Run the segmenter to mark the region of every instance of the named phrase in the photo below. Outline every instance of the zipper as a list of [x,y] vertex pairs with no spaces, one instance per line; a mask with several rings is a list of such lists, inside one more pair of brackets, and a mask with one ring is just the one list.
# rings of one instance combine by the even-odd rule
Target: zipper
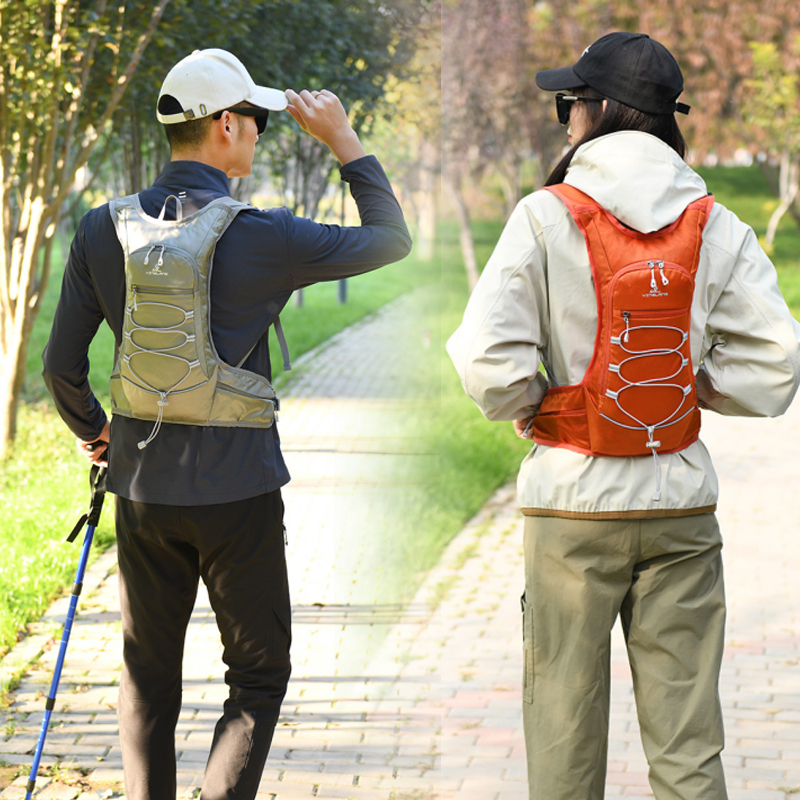
[[218,383],[217,388],[223,391],[233,394],[249,398],[260,400],[269,400],[274,402],[278,399],[276,397],[270,398],[265,398],[255,394],[250,393],[222,383]]
[[178,288],[156,287],[144,287],[137,285],[131,285],[133,304],[133,311],[137,311],[137,293],[163,295],[183,295],[185,296],[193,294],[193,291]]
[[629,340],[629,335],[630,331],[629,324],[630,324],[631,312],[627,311],[623,311],[622,314],[625,322],[624,341],[627,343]]
[[643,317],[656,319],[677,316],[690,312],[688,308],[683,308],[679,309],[645,310],[642,309],[634,311],[625,311],[621,312],[627,323],[631,319],[638,319]]
[[655,275],[655,268],[657,262],[653,261],[648,261],[647,264],[650,269],[651,275],[651,279],[650,284],[652,292],[657,292],[658,290]]

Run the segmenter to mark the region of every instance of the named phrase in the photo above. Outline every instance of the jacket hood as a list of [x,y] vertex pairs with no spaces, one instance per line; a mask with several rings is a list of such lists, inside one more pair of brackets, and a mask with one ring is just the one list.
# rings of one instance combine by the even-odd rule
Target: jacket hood
[[705,182],[689,167],[671,147],[656,137],[643,132],[621,131],[598,138],[581,146],[575,154],[566,175],[565,182],[589,195],[625,225],[643,233],[653,232],[671,224],[679,217],[688,204],[708,194]]

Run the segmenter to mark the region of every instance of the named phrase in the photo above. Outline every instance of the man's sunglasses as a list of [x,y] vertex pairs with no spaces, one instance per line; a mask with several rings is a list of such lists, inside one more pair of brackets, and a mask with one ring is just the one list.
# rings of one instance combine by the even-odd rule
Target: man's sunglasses
[[563,93],[557,93],[555,96],[558,120],[563,125],[567,125],[569,122],[570,111],[573,103],[582,101],[587,102],[603,102],[602,98],[595,98],[591,97],[567,95]]
[[266,128],[269,115],[269,110],[264,108],[247,106],[237,106],[230,108],[221,110],[213,114],[212,118],[216,120],[220,119],[225,110],[236,114],[254,117],[257,125],[258,136],[262,134]]

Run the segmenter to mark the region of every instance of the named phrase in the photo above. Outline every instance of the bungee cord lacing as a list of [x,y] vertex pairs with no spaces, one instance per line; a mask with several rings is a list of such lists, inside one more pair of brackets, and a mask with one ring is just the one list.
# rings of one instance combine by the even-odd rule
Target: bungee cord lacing
[[[194,342],[196,338],[195,334],[189,334],[179,328],[193,319],[194,311],[187,311],[173,304],[154,301],[147,301],[137,304],[135,289],[133,295],[133,305],[125,310],[130,320],[131,330],[124,334],[135,350],[121,356],[131,373],[142,386],[159,395],[157,402],[158,410],[155,424],[148,438],[137,443],[141,451],[156,437],[160,430],[164,407],[168,405],[167,395],[176,391],[196,367],[200,366],[200,360],[190,360],[181,356],[174,355],[171,351],[179,349],[188,343]],[[185,374],[173,385],[166,389],[159,389],[136,372],[131,363],[132,358],[140,354],[154,354],[166,358],[171,358],[184,363],[186,367]],[[133,316],[137,309],[147,305],[176,310],[182,313],[183,319],[173,326],[151,327],[138,324]],[[160,348],[143,348],[136,342],[135,334],[141,331],[154,334],[182,335],[185,340],[176,345]]]
[[[687,332],[672,325],[631,325],[631,313],[626,311],[623,315],[626,328],[617,336],[610,336],[610,342],[629,355],[616,364],[609,364],[608,371],[617,375],[624,385],[618,390],[607,389],[605,395],[614,401],[618,409],[635,424],[630,426],[601,412],[600,416],[618,426],[631,430],[643,430],[649,438],[645,444],[653,454],[656,481],[656,488],[652,498],[655,502],[661,500],[661,470],[657,449],[662,443],[654,438],[657,430],[678,423],[693,411],[693,406],[676,418],[683,408],[687,397],[691,394],[692,384],[684,386],[670,381],[678,376],[689,364],[689,359],[680,352],[690,336]],[[652,424],[648,424],[622,405],[623,396],[627,389],[635,388],[676,389],[681,392],[681,398],[676,408],[659,422]],[[639,359],[670,356],[675,355],[680,358],[680,366],[671,374],[643,380],[629,380],[623,373],[624,366]],[[680,335],[680,343],[674,347],[658,347],[640,351],[629,349],[628,345],[631,333],[642,330],[660,330],[676,332]],[[656,265],[660,267],[662,281],[665,286],[668,280],[663,273],[663,262],[647,262],[651,270],[651,286],[657,289],[655,274]]]

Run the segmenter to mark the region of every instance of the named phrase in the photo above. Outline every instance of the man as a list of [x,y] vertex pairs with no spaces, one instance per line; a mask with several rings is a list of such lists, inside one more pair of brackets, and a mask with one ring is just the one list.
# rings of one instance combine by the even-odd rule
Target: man
[[[199,578],[205,581],[221,633],[230,692],[215,730],[201,794],[207,800],[253,798],[258,787],[289,676],[290,617],[280,488],[289,481],[275,425],[193,424],[139,418],[115,412],[111,426],[88,383],[87,349],[103,318],[110,324],[120,351],[126,319],[137,312],[137,300],[126,285],[124,230],[111,205],[92,210],[84,217],[73,240],[51,336],[43,356],[45,379],[60,413],[91,461],[108,464],[107,489],[117,495],[116,518],[124,657],[118,710],[127,795],[136,800],[174,799],[176,787],[174,731],[180,709],[182,648]],[[210,338],[221,363],[263,382],[270,374],[267,332],[293,291],[316,282],[351,277],[405,257],[411,240],[386,175],[374,157],[367,157],[337,97],[328,91],[280,91],[256,85],[241,62],[229,52],[213,49],[197,51],[177,64],[166,77],[159,96],[158,113],[171,145],[171,159],[152,186],[131,202],[147,219],[176,210],[184,219],[229,195],[228,178],[250,175],[255,146],[271,112],[287,109],[303,130],[326,144],[341,163],[341,178],[349,182],[361,216],[361,227],[328,226],[292,216],[286,209],[239,209],[215,244],[210,293]]]
[[517,434],[536,442],[521,466],[517,487],[524,516],[525,592],[522,599],[524,664],[523,713],[531,800],[592,800],[603,797],[606,776],[610,677],[610,631],[619,615],[625,635],[650,783],[657,800],[726,800],[721,754],[724,736],[718,685],[724,641],[725,608],[720,533],[715,514],[719,488],[710,455],[698,438],[700,406],[727,415],[776,416],[788,409],[800,383],[800,331],[779,291],[775,271],[751,229],[708,195],[704,181],[682,160],[686,148],[675,117],[689,108],[678,100],[684,85],[679,66],[667,49],[644,34],[614,32],[588,46],[575,65],[537,73],[537,86],[556,93],[557,112],[574,142],[541,190],[523,199],[508,222],[447,347],[466,390],[489,419],[513,421]]

